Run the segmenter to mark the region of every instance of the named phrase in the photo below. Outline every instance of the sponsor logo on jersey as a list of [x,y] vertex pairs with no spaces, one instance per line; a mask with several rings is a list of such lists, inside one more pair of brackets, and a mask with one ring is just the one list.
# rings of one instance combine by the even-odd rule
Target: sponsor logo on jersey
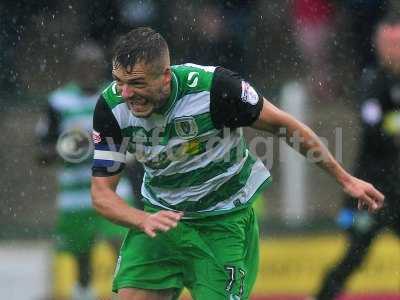
[[134,134],[132,140],[134,142],[139,144],[143,144],[148,142],[148,135],[149,135],[144,128],[138,128]]
[[252,86],[248,83],[244,81],[242,81],[242,87],[241,100],[244,102],[249,103],[252,105],[258,104],[257,103],[259,98],[257,93]]
[[201,150],[200,145],[201,145],[199,140],[195,139],[189,141],[184,144],[184,153],[187,154],[194,155],[200,153]]
[[101,137],[100,133],[94,130],[92,132],[92,139],[95,145],[96,144],[97,144],[101,142]]
[[188,78],[187,81],[188,79],[187,85],[192,88],[196,87],[198,83],[199,75],[199,73],[197,72],[191,72],[188,74]]
[[181,117],[183,118],[178,118],[174,120],[175,129],[177,133],[178,136],[182,138],[187,139],[195,137],[198,133],[198,127],[193,117]]

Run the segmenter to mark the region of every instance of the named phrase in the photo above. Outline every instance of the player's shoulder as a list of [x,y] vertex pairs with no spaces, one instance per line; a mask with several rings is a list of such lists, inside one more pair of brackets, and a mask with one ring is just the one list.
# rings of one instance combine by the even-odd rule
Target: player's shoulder
[[183,75],[188,74],[191,72],[197,72],[202,75],[204,75],[204,73],[213,73],[217,67],[215,66],[207,66],[191,63],[184,63],[186,64],[173,65],[172,68],[174,71],[180,75]]
[[172,66],[172,72],[174,77],[178,82],[179,92],[183,95],[198,92],[205,91],[209,91],[211,87],[214,74],[216,67],[214,66],[204,66],[191,63],[185,63],[187,64],[175,65]]
[[[111,110],[123,102],[122,96],[118,93],[116,86],[116,82],[114,81],[113,81],[104,88],[101,94],[101,96],[104,100]],[[102,100],[101,98],[100,101]]]

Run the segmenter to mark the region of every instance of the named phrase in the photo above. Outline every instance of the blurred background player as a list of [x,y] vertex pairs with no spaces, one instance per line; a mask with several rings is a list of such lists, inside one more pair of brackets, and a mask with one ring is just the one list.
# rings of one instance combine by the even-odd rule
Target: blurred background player
[[[58,187],[57,204],[59,213],[55,233],[55,242],[57,250],[54,263],[53,286],[53,299],[104,299],[110,297],[111,281],[116,259],[116,254],[114,250],[121,240],[125,230],[99,217],[91,207],[90,187],[91,153],[92,147],[89,135],[92,129],[92,118],[95,105],[102,88],[106,84],[105,71],[106,64],[103,52],[99,46],[93,42],[86,42],[73,49],[71,65],[71,81],[50,94],[48,102],[47,116],[41,120],[37,126],[37,130],[40,140],[40,160],[43,165],[59,160],[59,166],[57,174]],[[125,199],[131,199],[131,184],[125,179],[118,193]],[[93,263],[97,266],[91,273]],[[131,178],[138,178],[137,174]]]
[[400,237],[400,102],[400,19],[396,16],[392,16],[385,19],[378,25],[375,37],[375,42],[378,65],[364,70],[361,84],[360,99],[361,120],[363,128],[360,148],[356,170],[356,175],[365,180],[374,180],[377,186],[386,196],[385,208],[376,214],[358,211],[352,204],[351,199],[346,199],[338,219],[338,224],[347,231],[349,243],[345,253],[340,260],[326,275],[316,297],[317,300],[326,300],[333,299],[341,292],[350,276],[359,268],[367,254],[374,239],[380,232],[387,228],[391,229]]

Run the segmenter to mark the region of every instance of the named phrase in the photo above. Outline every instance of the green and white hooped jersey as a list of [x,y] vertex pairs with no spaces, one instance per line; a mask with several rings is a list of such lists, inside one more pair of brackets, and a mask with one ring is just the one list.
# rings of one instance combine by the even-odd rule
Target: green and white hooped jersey
[[160,112],[154,113],[148,118],[138,118],[132,114],[117,91],[115,82],[104,90],[95,110],[93,138],[95,145],[93,176],[108,176],[119,173],[125,162],[126,151],[132,152],[145,166],[145,175],[141,191],[146,204],[158,208],[185,212],[185,217],[200,217],[215,214],[225,213],[248,205],[251,197],[262,185],[270,180],[269,172],[260,160],[255,158],[248,150],[240,127],[250,125],[256,120],[262,107],[262,99],[248,83],[242,80],[234,73],[223,68],[190,64],[172,66],[171,96]]
[[[92,123],[94,110],[99,94],[87,95],[82,92],[78,85],[70,83],[50,94],[48,104],[49,105],[47,120],[42,123],[40,133],[41,139],[55,145],[61,139],[67,144],[78,142],[82,139],[86,139],[87,146],[82,153],[75,158],[64,156],[62,158],[63,162],[57,171],[58,192],[57,197],[57,205],[60,210],[65,211],[77,211],[92,208],[90,191],[91,179],[92,152],[88,152],[92,149],[90,136],[92,131]],[[131,197],[131,189],[129,183],[125,178],[118,189],[118,193],[125,198]],[[80,151],[72,147],[70,151]]]

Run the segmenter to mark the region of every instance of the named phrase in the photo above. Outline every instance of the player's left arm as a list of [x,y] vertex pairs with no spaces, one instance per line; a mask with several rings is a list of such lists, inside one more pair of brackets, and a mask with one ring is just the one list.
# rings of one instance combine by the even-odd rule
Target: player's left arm
[[342,187],[344,191],[352,197],[358,199],[358,207],[367,206],[370,211],[374,211],[382,207],[385,196],[381,193],[371,184],[355,177],[348,173],[335,159],[328,149],[310,128],[287,113],[281,110],[264,98],[262,100],[262,107],[258,117],[251,127],[276,134],[280,128],[284,128],[286,133],[286,141],[291,147],[296,142],[299,146],[299,152],[306,157],[310,150],[315,155],[322,158],[317,164],[335,178]]
[[227,127],[231,128],[246,127],[251,127],[262,130],[277,133],[280,127],[286,129],[286,136],[288,144],[293,146],[293,142],[298,141],[299,147],[299,152],[306,156],[308,151],[312,150],[314,154],[324,158],[318,164],[338,181],[341,185],[346,193],[355,198],[359,199],[358,206],[360,208],[365,205],[372,211],[379,209],[383,205],[384,196],[369,183],[352,176],[335,160],[333,156],[312,130],[304,124],[297,120],[292,116],[276,107],[268,101],[247,82],[241,78],[238,74],[222,67],[218,67],[215,71],[210,93],[210,114],[215,127],[220,128]]

